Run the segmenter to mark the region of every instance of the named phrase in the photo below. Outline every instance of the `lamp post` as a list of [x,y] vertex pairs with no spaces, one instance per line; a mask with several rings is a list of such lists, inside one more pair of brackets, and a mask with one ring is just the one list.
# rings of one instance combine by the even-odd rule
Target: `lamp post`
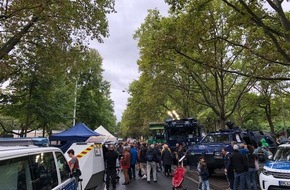
[[74,98],[74,103],[73,118],[73,126],[75,126],[76,114],[77,99],[77,90],[78,78],[75,83],[75,87]]

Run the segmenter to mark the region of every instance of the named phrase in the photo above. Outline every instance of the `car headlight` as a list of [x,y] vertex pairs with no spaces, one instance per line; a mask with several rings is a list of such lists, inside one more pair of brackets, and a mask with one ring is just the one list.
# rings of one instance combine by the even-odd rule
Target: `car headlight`
[[266,176],[272,175],[272,172],[267,170],[264,168],[262,168],[261,171],[264,175],[268,175]]

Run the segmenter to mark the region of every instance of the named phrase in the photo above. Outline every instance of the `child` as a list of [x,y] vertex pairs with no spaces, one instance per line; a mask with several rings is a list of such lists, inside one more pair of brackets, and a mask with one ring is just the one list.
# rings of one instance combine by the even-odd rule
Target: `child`
[[200,156],[199,159],[198,165],[197,166],[197,170],[199,177],[198,190],[201,190],[202,188],[202,180],[200,175],[201,169],[201,162],[202,162],[206,161],[204,160],[204,156]]
[[210,190],[209,183],[209,174],[206,164],[207,163],[203,160],[202,162],[201,160],[200,167],[200,175],[202,182],[202,190]]

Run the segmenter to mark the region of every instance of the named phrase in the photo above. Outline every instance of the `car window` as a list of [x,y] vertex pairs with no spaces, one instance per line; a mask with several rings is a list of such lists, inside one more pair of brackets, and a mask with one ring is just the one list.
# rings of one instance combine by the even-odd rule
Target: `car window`
[[31,177],[30,173],[28,157],[20,157],[22,158],[17,158],[6,160],[0,161],[0,189],[19,190],[32,190]]
[[211,143],[218,142],[227,143],[231,142],[229,140],[229,135],[227,134],[217,134],[215,135],[208,135],[205,137],[204,138],[202,141],[202,143]]
[[54,160],[53,153],[49,152],[50,153],[41,153],[34,155],[33,154],[30,158],[31,164],[33,185],[34,189],[38,190],[42,190],[51,189],[57,186],[58,185],[58,181],[56,167]]
[[56,152],[57,163],[60,173],[61,178],[61,182],[63,182],[68,179],[70,178],[70,169],[68,164],[65,158],[62,153],[58,152]]
[[276,155],[275,153],[274,160],[277,161],[290,161],[290,147],[279,147],[277,150]]
[[235,138],[234,139],[237,143],[241,143],[242,141],[240,135],[241,134],[235,134]]

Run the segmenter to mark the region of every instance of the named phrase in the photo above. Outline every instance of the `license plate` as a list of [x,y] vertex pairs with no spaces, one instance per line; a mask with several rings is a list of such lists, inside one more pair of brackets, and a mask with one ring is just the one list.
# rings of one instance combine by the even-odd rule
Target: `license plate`
[[279,185],[282,186],[290,186],[290,181],[279,181]]

